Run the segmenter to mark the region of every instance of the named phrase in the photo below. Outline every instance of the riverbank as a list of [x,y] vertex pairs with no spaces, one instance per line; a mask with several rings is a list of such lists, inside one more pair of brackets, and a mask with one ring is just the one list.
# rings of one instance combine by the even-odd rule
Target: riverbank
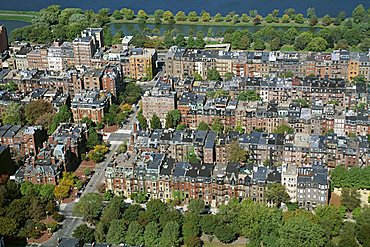
[[32,19],[37,16],[38,12],[32,11],[18,11],[4,10],[0,10],[0,20],[13,21],[17,21],[32,22]]
[[[208,22],[200,20],[200,17],[198,21],[191,21],[187,20],[183,21],[176,21],[173,23],[169,23],[166,21],[156,22],[154,15],[148,15],[148,17],[144,22],[137,17],[131,20],[123,19],[116,20],[112,15],[108,24],[147,24],[168,25],[170,26],[176,24],[176,25],[197,26],[206,26],[211,27],[215,26],[230,27],[262,27],[269,26],[274,27],[288,28],[292,27],[297,28],[313,28],[309,24],[309,20],[305,18],[304,23],[296,23],[292,21],[285,23],[277,22],[268,23],[263,19],[260,24],[255,25],[252,20],[246,22],[238,21],[236,24],[231,21],[222,20],[216,22],[213,17]],[[0,10],[0,20],[17,21],[32,22],[32,19],[38,15],[38,12],[34,11],[20,11],[4,10]],[[316,28],[324,28],[329,27],[335,25],[324,26],[319,23],[314,26]]]

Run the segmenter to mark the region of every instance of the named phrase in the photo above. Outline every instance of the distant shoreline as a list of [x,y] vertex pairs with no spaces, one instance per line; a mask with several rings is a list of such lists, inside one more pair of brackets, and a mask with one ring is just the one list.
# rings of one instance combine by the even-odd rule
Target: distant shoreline
[[[178,20],[173,23],[169,23],[163,20],[158,24],[155,20],[155,14],[148,14],[145,21],[140,20],[136,13],[133,19],[129,20],[125,19],[115,19],[111,13],[110,17],[110,21],[106,24],[123,24],[127,23],[134,24],[147,24],[170,25],[174,24],[179,25],[206,26],[210,27],[214,26],[235,27],[253,27],[257,26],[262,27],[269,26],[273,27],[300,28],[321,28],[334,27],[333,22],[329,25],[325,26],[320,23],[322,18],[318,18],[318,23],[312,27],[309,23],[309,18],[303,18],[303,23],[297,23],[291,19],[288,23],[283,23],[279,21],[270,23],[265,20],[266,16],[264,17],[261,16],[262,20],[260,24],[253,24],[253,17],[249,16],[250,20],[248,22],[244,22],[240,20],[235,23],[230,20],[226,20],[228,16],[222,16],[222,21],[214,21],[215,17],[212,15],[209,21],[202,21],[199,12],[198,21],[191,21],[187,20],[183,21]],[[0,20],[13,21],[22,21],[31,23],[33,18],[37,16],[39,12],[35,11],[22,11],[4,10],[0,10]],[[281,16],[275,18],[281,19],[282,13]],[[240,14],[239,19],[242,18]],[[174,17],[176,13],[173,13]],[[298,15],[299,13],[294,14]]]

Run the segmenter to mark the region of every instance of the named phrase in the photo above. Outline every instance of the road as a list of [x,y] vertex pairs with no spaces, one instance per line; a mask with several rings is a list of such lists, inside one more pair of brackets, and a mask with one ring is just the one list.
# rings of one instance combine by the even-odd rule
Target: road
[[[65,204],[60,204],[60,212],[67,217],[62,224],[63,228],[58,231],[54,233],[52,237],[41,246],[48,247],[53,247],[57,246],[57,240],[60,238],[68,238],[72,237],[72,234],[78,225],[82,224],[82,218],[73,216],[73,206],[77,203],[79,199],[76,199],[75,201]],[[105,181],[104,172],[108,165],[112,160],[113,155],[118,149],[119,145],[112,145],[110,148],[110,152],[107,154],[106,159],[102,162],[96,165],[95,172],[92,176],[82,193],[81,196],[88,193],[96,192],[98,187]],[[130,129],[133,123],[136,112],[135,110],[128,120],[127,124],[123,125],[123,129]]]

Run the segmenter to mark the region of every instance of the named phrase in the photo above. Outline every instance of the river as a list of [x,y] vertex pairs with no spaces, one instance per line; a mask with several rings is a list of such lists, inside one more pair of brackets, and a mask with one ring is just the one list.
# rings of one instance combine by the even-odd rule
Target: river
[[370,0],[134,0],[65,0],[61,1],[51,0],[21,0],[11,1],[1,0],[0,9],[19,10],[39,10],[53,4],[59,4],[62,8],[71,7],[75,7],[85,9],[92,9],[97,10],[101,8],[120,9],[124,7],[130,8],[136,11],[143,9],[149,13],[153,13],[157,9],[163,9],[175,12],[180,10],[187,12],[195,10],[199,13],[202,9],[214,14],[218,13],[225,14],[231,11],[239,13],[247,13],[252,9],[257,9],[259,14],[265,15],[275,9],[280,9],[282,11],[287,8],[294,8],[298,12],[305,14],[308,7],[314,7],[318,16],[329,14],[335,17],[339,12],[343,10],[349,15],[358,4],[363,4],[366,9],[370,7]]

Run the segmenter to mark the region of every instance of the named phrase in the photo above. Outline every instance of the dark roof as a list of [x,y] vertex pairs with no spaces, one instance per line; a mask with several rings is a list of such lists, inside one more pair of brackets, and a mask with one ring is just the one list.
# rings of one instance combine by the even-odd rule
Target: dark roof
[[60,242],[57,246],[60,247],[76,247],[80,246],[80,243],[78,239],[70,238],[62,238]]
[[0,146],[0,154],[2,154],[7,148],[7,146]]
[[15,125],[10,128],[8,130],[3,136],[3,137],[10,138],[16,135],[21,128],[21,126],[19,125]]
[[0,137],[3,137],[6,132],[13,126],[11,125],[2,125],[4,126],[0,126]]
[[204,147],[207,148],[213,148],[215,144],[216,137],[216,133],[213,131],[209,131],[207,135],[205,145]]

